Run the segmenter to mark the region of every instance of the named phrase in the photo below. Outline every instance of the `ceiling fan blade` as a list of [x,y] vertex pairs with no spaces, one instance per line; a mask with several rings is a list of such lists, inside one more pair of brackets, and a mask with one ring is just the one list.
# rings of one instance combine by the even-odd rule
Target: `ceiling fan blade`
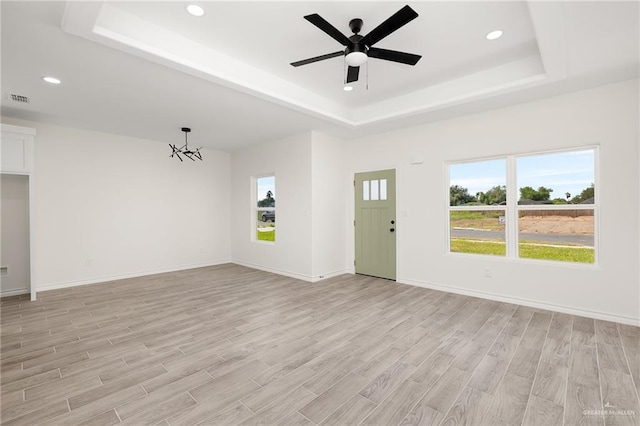
[[327,21],[318,14],[312,14],[303,17],[310,22],[344,46],[349,46],[351,43],[349,39],[337,29]]
[[401,63],[409,65],[415,65],[422,57],[419,55],[396,51],[371,47],[367,52],[369,57]]
[[349,83],[354,82],[358,80],[359,72],[359,67],[354,67],[350,66],[348,67],[347,76],[347,83]]
[[327,59],[345,55],[343,51],[338,51],[336,52],[335,52],[319,56],[307,59],[294,62],[291,63],[292,66],[296,67]]
[[375,28],[360,41],[367,46],[371,46],[395,31],[417,17],[419,16],[412,8],[407,5],[401,9],[389,18]]

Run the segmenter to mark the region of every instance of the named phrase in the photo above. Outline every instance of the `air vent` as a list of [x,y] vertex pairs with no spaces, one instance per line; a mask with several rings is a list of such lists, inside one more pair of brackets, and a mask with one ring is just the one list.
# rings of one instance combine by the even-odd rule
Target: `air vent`
[[15,94],[9,94],[10,99],[15,102],[25,103],[29,103],[29,99],[27,96]]

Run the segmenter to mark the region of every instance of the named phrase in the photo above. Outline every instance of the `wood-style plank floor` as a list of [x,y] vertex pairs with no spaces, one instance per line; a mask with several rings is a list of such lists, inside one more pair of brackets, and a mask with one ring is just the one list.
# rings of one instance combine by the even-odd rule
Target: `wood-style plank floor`
[[19,296],[1,300],[1,419],[3,425],[251,425],[255,424],[278,425],[637,425],[640,421],[640,328],[404,285],[376,278],[348,275],[312,284],[234,265],[219,266],[40,293],[36,303]]

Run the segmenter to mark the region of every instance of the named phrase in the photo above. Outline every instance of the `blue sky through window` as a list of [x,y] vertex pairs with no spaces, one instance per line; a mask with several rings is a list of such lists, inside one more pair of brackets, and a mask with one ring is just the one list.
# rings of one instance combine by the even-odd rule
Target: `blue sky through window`
[[256,179],[257,193],[257,201],[263,200],[265,198],[268,191],[271,191],[273,198],[277,200],[276,196],[275,183],[275,176],[269,176],[265,177],[261,177]]
[[594,162],[594,150],[585,150],[533,156],[518,157],[517,164],[518,188],[530,186],[536,189],[541,186],[552,189],[551,198],[566,198],[566,193],[570,193],[572,197],[578,195],[586,188],[595,183]]
[[474,196],[479,192],[486,192],[493,187],[498,186],[506,185],[506,160],[502,159],[468,163],[451,164],[450,168],[450,185],[458,185],[468,189],[470,195]]
[[[517,183],[518,189],[525,186],[530,186],[536,189],[541,186],[552,189],[551,198],[566,198],[566,192],[570,193],[572,197],[578,195],[586,188],[595,182],[594,161],[594,149],[577,151],[517,157]],[[450,185],[459,185],[468,189],[470,194],[475,196],[479,192],[485,192],[495,186],[500,185],[506,185],[506,159],[500,159],[476,162],[452,164],[449,169],[450,175]]]

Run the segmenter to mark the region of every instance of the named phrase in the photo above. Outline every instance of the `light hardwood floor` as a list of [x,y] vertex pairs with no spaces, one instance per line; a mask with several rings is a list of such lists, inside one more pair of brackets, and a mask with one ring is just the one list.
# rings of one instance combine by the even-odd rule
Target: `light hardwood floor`
[[637,425],[640,421],[640,328],[408,286],[364,276],[343,276],[313,284],[233,265],[225,265],[40,293],[36,303],[20,297],[2,299],[1,421],[3,425],[218,425],[253,424],[284,425],[521,425]]

